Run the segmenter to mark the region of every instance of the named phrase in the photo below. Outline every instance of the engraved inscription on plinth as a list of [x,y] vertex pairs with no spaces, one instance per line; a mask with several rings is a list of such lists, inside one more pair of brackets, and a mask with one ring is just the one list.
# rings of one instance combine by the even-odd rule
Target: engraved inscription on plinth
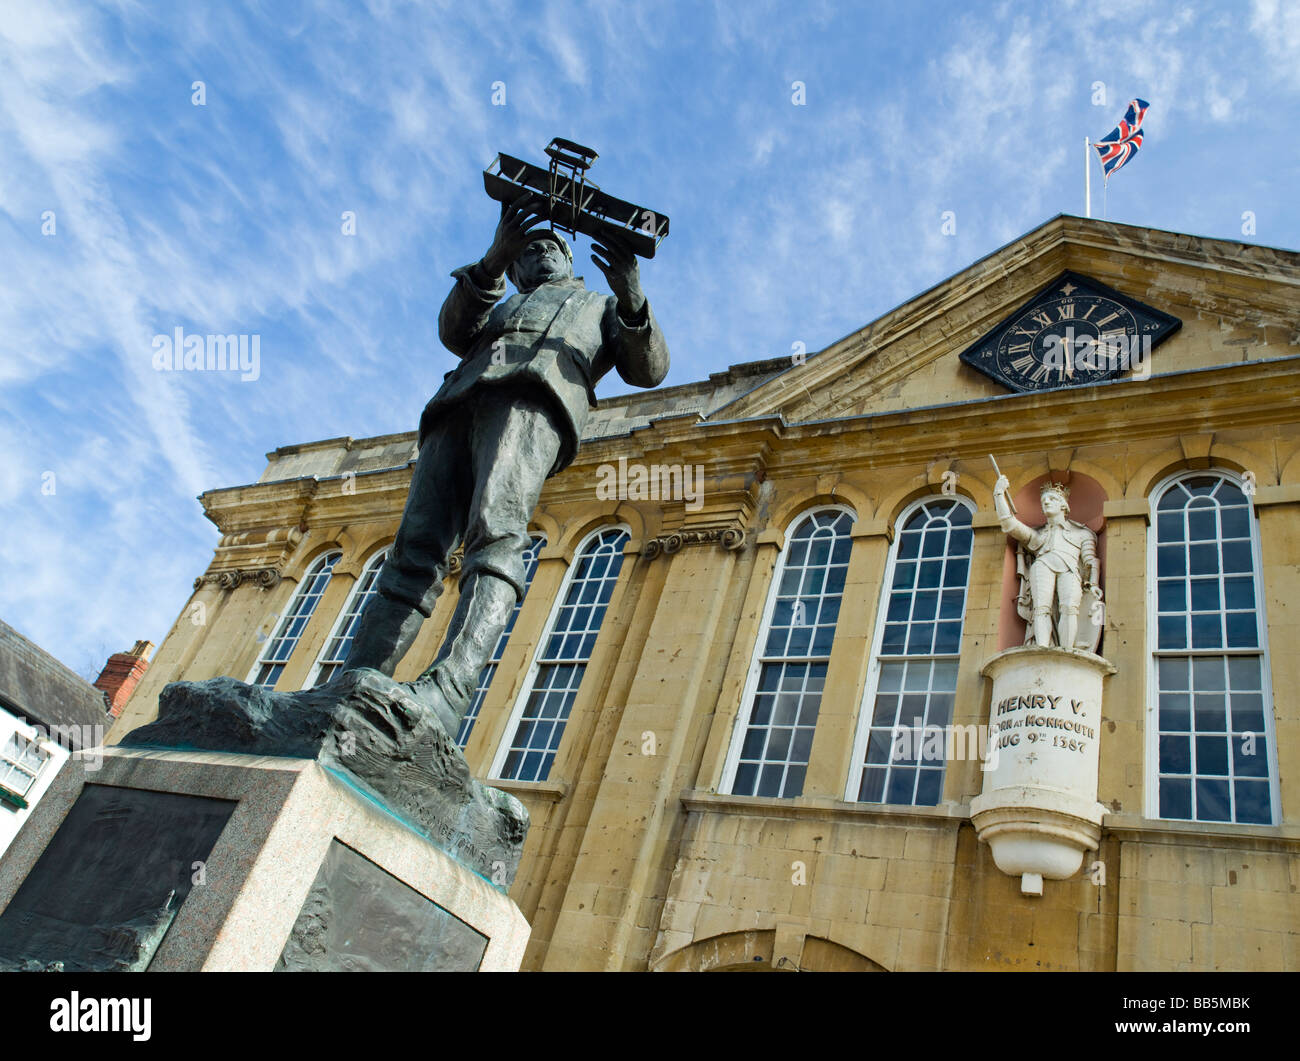
[[1115,667],[1093,653],[1027,645],[996,655],[982,671],[993,683],[989,730],[989,753],[982,794],[971,802],[972,821],[981,840],[990,844],[996,866],[1005,873],[1021,877],[1023,894],[1041,895],[1043,879],[1066,879],[1079,871],[1085,851],[1097,848],[1104,808],[1097,800],[1098,769],[1103,680]]

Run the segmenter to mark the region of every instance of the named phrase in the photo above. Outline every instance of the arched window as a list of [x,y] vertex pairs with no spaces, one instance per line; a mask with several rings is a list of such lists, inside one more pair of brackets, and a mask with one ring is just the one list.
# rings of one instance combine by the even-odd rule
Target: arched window
[[307,688],[323,685],[342,668],[349,651],[364,608],[376,592],[376,580],[389,550],[383,549],[376,553],[366,565],[339,617],[307,683]]
[[[461,723],[457,736],[457,743],[463,750],[467,743],[487,692],[501,659],[522,607],[523,597],[515,605],[487,663],[480,674],[477,687],[469,708]],[[524,554],[525,568],[524,593],[528,591],[537,568],[540,551],[546,546],[545,536],[532,536],[530,545]]]
[[778,563],[743,698],[743,728],[738,727],[724,777],[724,788],[737,795],[790,797],[801,796],[845,582],[851,546],[852,513],[840,508],[824,508],[802,515],[788,536],[786,546]]
[[887,595],[878,620],[864,702],[846,800],[924,806],[937,806],[942,794],[948,731],[952,718],[972,548],[972,510],[964,500],[948,497],[922,500],[900,515],[886,570]]
[[251,684],[270,688],[274,688],[330,580],[333,567],[342,556],[342,552],[334,551],[321,555],[301,581],[287,611],[278,626],[274,636],[267,640],[263,650],[248,679]]
[[1274,823],[1277,800],[1272,707],[1268,673],[1266,635],[1259,613],[1260,585],[1257,558],[1257,532],[1251,503],[1233,476],[1218,472],[1183,474],[1153,491],[1154,525],[1151,543],[1153,657],[1154,725],[1147,725],[1156,781],[1155,815],[1162,818],[1258,824]]
[[631,535],[626,527],[606,527],[590,535],[583,544],[559,594],[544,637],[525,684],[525,690],[515,708],[493,775],[507,780],[538,781],[547,779],[623,563],[623,549]]

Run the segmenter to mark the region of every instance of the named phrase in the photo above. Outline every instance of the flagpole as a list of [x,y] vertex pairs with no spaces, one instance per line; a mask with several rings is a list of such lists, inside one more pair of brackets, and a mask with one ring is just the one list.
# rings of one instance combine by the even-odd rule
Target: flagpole
[[1091,146],[1089,137],[1085,136],[1085,216],[1090,219],[1091,215],[1090,176],[1090,154]]

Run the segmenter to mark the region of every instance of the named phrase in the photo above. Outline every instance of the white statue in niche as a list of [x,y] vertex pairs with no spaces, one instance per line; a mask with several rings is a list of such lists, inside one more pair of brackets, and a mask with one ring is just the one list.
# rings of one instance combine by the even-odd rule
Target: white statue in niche
[[[1008,497],[1009,480],[1000,474],[993,489],[995,508],[1003,531],[1017,541],[1017,571],[1021,586],[1016,609],[1028,625],[1026,643],[1095,652],[1102,632],[1097,535],[1083,524],[1067,518],[1069,510],[1069,487],[1049,481],[1041,488],[1041,506],[1048,522],[1041,528],[1031,528],[1014,516]],[[1081,620],[1080,610],[1086,594],[1089,599]]]

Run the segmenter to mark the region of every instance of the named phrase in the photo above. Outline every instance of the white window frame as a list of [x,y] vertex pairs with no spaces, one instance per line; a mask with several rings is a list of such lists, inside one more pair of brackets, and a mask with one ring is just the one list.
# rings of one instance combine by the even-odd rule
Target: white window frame
[[[29,806],[28,796],[39,780],[46,767],[51,761],[52,755],[39,736],[25,734],[18,729],[13,729],[0,745],[0,772],[9,777],[13,771],[28,778],[27,785],[20,791],[4,780],[0,780],[0,787],[12,796],[17,797],[25,806]],[[20,759],[11,758],[8,753],[10,744],[22,741],[28,746],[17,751],[21,757],[30,749],[39,760],[34,771]]]
[[[917,499],[903,510],[895,520],[879,596],[866,683],[858,714],[858,724],[843,798],[847,802],[874,808],[924,806],[929,804],[865,803],[858,799],[862,779],[882,667],[881,654],[902,531],[909,519],[926,504],[942,501],[956,502],[967,508],[973,519],[979,512],[972,500],[960,494],[949,495],[935,494]],[[965,621],[969,600],[970,580],[974,563],[974,539],[972,526],[972,547],[963,594],[961,616],[961,640],[966,636]],[[916,658],[935,658],[891,655],[883,658],[888,662],[903,662]],[[946,762],[940,789],[947,781]],[[959,650],[953,659],[960,660],[960,641]],[[954,696],[954,719],[956,712],[956,700]],[[938,806],[943,803],[942,794]]]
[[[1221,477],[1237,487],[1247,497],[1251,526],[1252,569],[1259,640],[1258,652],[1225,648],[1217,653],[1206,651],[1202,655],[1242,656],[1259,654],[1261,662],[1261,692],[1263,700],[1264,736],[1267,746],[1271,826],[1282,823],[1274,707],[1266,600],[1264,596],[1262,543],[1253,492],[1247,490],[1240,475],[1225,468],[1213,467],[1207,469],[1182,470],[1165,477],[1152,488],[1148,496],[1149,520],[1147,529],[1146,608],[1146,653],[1147,659],[1145,729],[1144,800],[1145,817],[1152,820],[1185,822],[1224,828],[1261,827],[1260,823],[1251,823],[1193,818],[1162,818],[1159,813],[1159,732],[1158,660],[1159,656],[1157,547],[1158,541],[1158,502],[1168,488],[1180,480],[1202,477]],[[1193,659],[1196,655],[1189,645],[1184,655]],[[1229,756],[1233,749],[1229,738]]]
[[[781,582],[784,576],[793,532],[806,519],[819,513],[834,512],[847,514],[856,526],[858,515],[846,505],[829,504],[812,506],[798,512],[786,525],[783,536],[783,545],[771,576],[758,633],[752,651],[750,664],[742,691],[719,787],[720,792],[730,794],[734,787],[744,741],[753,715],[758,683],[761,675],[764,649],[768,640]],[[834,639],[827,659],[828,666],[834,652]],[[787,799],[798,797],[776,796],[754,798]],[[850,565],[852,561],[852,526],[850,532]],[[844,594],[841,593],[841,617],[843,613]],[[838,618],[835,631],[838,635]]]
[[[491,779],[504,780],[502,773],[526,705],[534,690],[533,686],[543,663],[541,657],[553,632],[555,622],[567,597],[581,557],[589,544],[600,535],[613,531],[623,532],[631,539],[631,527],[623,522],[597,526],[583,537],[573,551],[573,558],[552,603],[541,635],[534,649],[531,661],[512,707],[489,772]],[[592,653],[586,662],[587,668],[596,655],[609,617],[608,610],[602,621]],[[615,591],[626,570],[626,555],[615,583]],[[561,744],[556,747],[556,760],[563,740],[561,736]],[[565,731],[572,718],[571,714],[565,723]],[[584,671],[583,682],[588,674]]]
[[[255,684],[260,670],[266,664],[280,664],[282,669],[275,682],[268,686],[259,687],[275,690],[313,618],[333,576],[333,568],[343,557],[342,549],[332,548],[323,551],[314,559],[296,586],[284,613],[276,624],[275,631],[259,647],[257,658],[252,666],[246,679],[246,684]],[[305,595],[319,573],[319,568],[323,566],[331,554],[337,558],[330,568],[330,577],[322,588],[320,597],[308,615],[306,622],[283,660],[268,660],[264,655],[277,643],[294,617],[294,608],[301,596]]]
[[302,688],[306,690],[314,688],[321,670],[328,664],[333,665],[337,661],[326,661],[324,657],[350,616],[353,606],[366,583],[366,577],[372,565],[376,566],[375,579],[391,551],[392,545],[386,545],[371,553],[361,568],[361,572],[325,639]]

